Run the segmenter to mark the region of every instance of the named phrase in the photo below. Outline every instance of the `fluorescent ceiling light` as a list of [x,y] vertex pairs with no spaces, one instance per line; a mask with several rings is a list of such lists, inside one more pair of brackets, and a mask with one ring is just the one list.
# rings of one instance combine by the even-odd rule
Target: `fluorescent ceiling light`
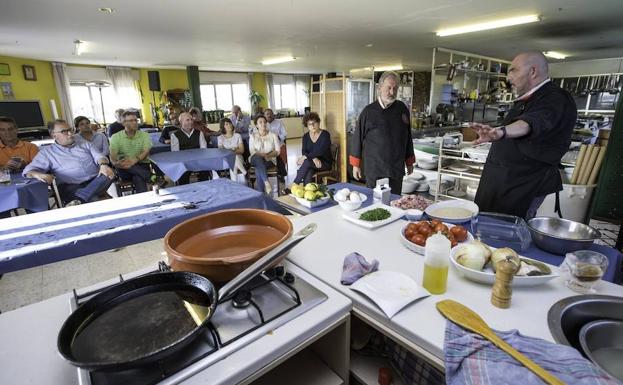
[[373,70],[373,68],[371,67],[365,67],[363,68],[359,68],[351,69],[350,72],[369,72]]
[[540,19],[538,15],[527,15],[512,18],[502,19],[482,23],[467,25],[462,27],[450,28],[437,31],[436,35],[441,37],[486,30],[517,25],[535,22],[539,21]]
[[544,54],[544,55],[551,58],[558,59],[564,59],[568,56],[564,54],[559,52],[553,51],[547,51],[542,53]]
[[380,72],[387,71],[391,71],[402,70],[403,68],[404,67],[400,64],[396,65],[380,66],[376,66],[374,67],[374,71]]
[[86,51],[86,43],[77,39],[73,42],[74,44],[73,55],[79,56]]
[[288,57],[283,57],[271,59],[268,59],[261,62],[264,65],[269,65],[283,63],[292,61],[296,60],[296,58],[291,56],[286,56]]

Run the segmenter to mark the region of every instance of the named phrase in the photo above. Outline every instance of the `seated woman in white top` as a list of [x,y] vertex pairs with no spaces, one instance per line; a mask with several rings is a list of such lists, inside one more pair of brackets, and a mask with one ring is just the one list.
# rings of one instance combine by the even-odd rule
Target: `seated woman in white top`
[[241,174],[246,175],[247,172],[244,166],[244,160],[242,155],[244,152],[244,147],[242,138],[240,134],[234,132],[234,127],[232,121],[228,118],[224,118],[220,120],[220,127],[221,135],[217,137],[218,148],[228,149],[234,151],[236,155],[235,165],[234,166],[232,175],[230,176],[232,180],[236,180],[236,175],[239,170]]
[[79,116],[74,119],[74,126],[77,131],[77,135],[74,135],[75,140],[79,143],[87,142],[99,152],[103,155],[108,156],[110,152],[109,149],[109,141],[106,135],[102,133],[93,131],[90,120],[84,116]]
[[267,176],[267,169],[276,165],[276,159],[279,154],[280,148],[279,138],[273,133],[269,131],[267,121],[264,116],[259,116],[255,118],[255,125],[257,128],[257,132],[250,136],[249,144],[250,156],[249,161],[255,168],[256,180],[255,189],[259,191],[264,191],[269,195],[272,189]]

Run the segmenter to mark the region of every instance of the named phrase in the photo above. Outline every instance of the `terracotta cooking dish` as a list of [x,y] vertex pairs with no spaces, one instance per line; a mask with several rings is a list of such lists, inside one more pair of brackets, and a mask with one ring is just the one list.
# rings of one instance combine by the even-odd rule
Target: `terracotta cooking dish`
[[[167,233],[164,239],[164,246],[168,256],[169,263],[173,270],[194,272],[205,276],[214,282],[223,283],[230,280],[272,249],[292,236],[293,228],[291,222],[283,215],[268,211],[253,209],[232,209],[218,211],[193,218],[178,224]],[[286,253],[275,262],[279,262],[288,254]]]

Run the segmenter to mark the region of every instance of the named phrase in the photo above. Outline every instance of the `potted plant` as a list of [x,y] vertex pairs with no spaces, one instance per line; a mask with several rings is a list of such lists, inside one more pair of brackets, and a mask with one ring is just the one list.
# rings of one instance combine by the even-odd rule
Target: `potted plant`
[[257,91],[252,90],[250,93],[249,97],[251,104],[252,113],[258,112],[257,111],[260,102],[264,99],[264,96],[262,95]]

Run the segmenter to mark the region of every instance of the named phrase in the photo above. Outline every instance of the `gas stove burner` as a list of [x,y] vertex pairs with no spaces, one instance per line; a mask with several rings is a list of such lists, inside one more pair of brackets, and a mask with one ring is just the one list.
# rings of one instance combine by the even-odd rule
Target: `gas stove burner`
[[280,265],[265,271],[266,274],[269,278],[282,277],[286,274],[285,267],[281,265]]
[[239,308],[239,309],[248,307],[249,306],[252,296],[251,292],[248,290],[243,289],[236,292],[233,298],[232,303],[235,308]]
[[293,284],[295,280],[295,276],[294,275],[290,273],[286,273],[284,277],[285,282],[288,284]]

